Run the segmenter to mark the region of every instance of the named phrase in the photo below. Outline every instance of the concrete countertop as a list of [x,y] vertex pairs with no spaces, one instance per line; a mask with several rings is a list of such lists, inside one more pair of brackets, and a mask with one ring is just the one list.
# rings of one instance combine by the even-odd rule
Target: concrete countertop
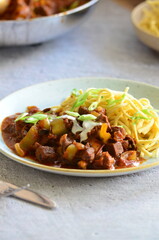
[[[159,211],[159,167],[140,173],[124,176],[112,178],[79,178],[62,176],[40,171],[21,165],[0,154],[0,180],[7,181],[19,185],[31,184],[31,188],[48,196],[56,202],[58,206],[56,210],[46,210],[10,197],[6,198],[0,199],[0,240],[59,240],[63,239],[68,240],[82,240],[86,239],[93,240],[97,239],[104,240],[131,240],[135,239],[148,240],[159,240],[159,225],[158,221]],[[74,31],[53,41],[37,46],[4,48],[0,48],[0,99],[16,90],[30,85],[55,79],[90,76],[107,76],[127,79],[149,83],[159,86],[158,75],[159,77],[159,54],[147,48],[138,41],[133,30],[130,19],[130,11],[121,7],[110,0],[103,0],[98,4],[87,21]]]

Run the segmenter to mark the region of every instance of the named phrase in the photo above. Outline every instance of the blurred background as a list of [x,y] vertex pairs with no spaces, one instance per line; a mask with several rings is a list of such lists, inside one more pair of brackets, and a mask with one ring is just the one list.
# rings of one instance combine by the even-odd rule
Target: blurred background
[[117,2],[118,2],[118,3],[123,5],[124,6],[131,8],[135,7],[137,5],[142,2],[144,1],[142,0],[128,0],[130,1],[124,0],[113,0]]
[[[118,0],[100,0],[87,18],[83,21],[81,25],[76,28],[72,31],[51,41],[38,45],[5,47],[1,46],[0,51],[0,82],[2,91],[0,96],[1,98],[16,90],[36,83],[63,78],[91,76],[108,76],[132,79],[140,81],[144,81],[158,85],[158,53],[150,49],[141,43],[140,43],[135,34],[133,26],[130,19],[131,10],[122,6],[121,1],[126,6],[128,2],[134,4],[138,2]],[[6,27],[5,29],[5,34],[8,34]],[[41,29],[37,29],[38,32],[42,32]],[[2,28],[0,28],[0,33],[2,33]],[[13,23],[13,29],[15,26]]]

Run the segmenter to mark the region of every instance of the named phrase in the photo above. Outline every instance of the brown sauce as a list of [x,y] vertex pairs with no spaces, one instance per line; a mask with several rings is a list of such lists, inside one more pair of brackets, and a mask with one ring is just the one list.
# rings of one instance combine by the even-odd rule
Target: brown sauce
[[[70,120],[66,119],[62,120],[68,133],[63,133],[59,136],[52,133],[52,130],[47,130],[42,127],[43,125],[40,121],[35,125],[26,123],[22,121],[15,121],[15,120],[19,114],[12,115],[4,119],[1,126],[2,136],[5,143],[15,154],[19,154],[14,146],[23,142],[25,137],[33,126],[35,126],[37,133],[35,141],[30,145],[28,150],[25,153],[24,157],[44,165],[62,168],[78,169],[111,169],[109,170],[124,168],[128,168],[138,166],[146,160],[141,158],[136,146],[135,141],[132,137],[128,136],[123,128],[119,127],[111,127],[108,119],[103,110],[99,112],[98,121],[108,124],[108,133],[110,136],[109,140],[104,145],[102,139],[100,139],[99,134],[100,126],[93,128],[91,132],[89,132],[87,140],[81,143],[79,140],[79,134],[74,135],[71,131],[72,124]],[[31,115],[40,110],[34,106],[28,108]],[[69,151],[73,151],[77,150],[71,159]],[[81,114],[86,109],[79,109]],[[43,111],[44,115],[45,111]],[[73,148],[73,150],[69,149]]]

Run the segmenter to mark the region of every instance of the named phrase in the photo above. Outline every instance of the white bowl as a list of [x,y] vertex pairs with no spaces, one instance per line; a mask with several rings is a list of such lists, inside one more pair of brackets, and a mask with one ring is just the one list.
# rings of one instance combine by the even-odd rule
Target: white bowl
[[51,16],[43,17],[27,20],[0,20],[0,46],[5,46],[26,45],[37,44],[43,42],[53,39],[69,31],[74,28],[82,21],[84,21],[89,14],[88,14],[93,7],[99,0],[91,0],[91,1],[81,6],[69,11],[57,14]]
[[145,2],[143,2],[133,9],[131,16],[132,22],[135,28],[136,33],[141,42],[142,42],[149,47],[155,50],[159,51],[159,37],[157,37],[147,32],[140,27],[139,24],[143,16],[143,9],[148,8],[149,8],[148,4]]

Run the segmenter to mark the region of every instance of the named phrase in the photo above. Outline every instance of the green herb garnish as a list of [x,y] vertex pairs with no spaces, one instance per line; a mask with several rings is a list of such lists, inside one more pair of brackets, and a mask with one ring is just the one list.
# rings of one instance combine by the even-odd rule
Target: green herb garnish
[[130,119],[135,120],[145,119],[146,120],[152,120],[150,118],[142,116],[133,116],[131,117],[130,118]]
[[90,96],[94,97],[98,96],[99,91],[101,91],[101,89],[91,89],[88,91]]
[[72,112],[75,108],[79,107],[85,103],[88,97],[88,96],[95,97],[96,97],[98,93],[101,89],[91,89],[85,92],[79,96],[74,104],[71,109]]
[[29,113],[25,112],[21,114],[15,119],[15,123],[16,122],[20,120],[22,121],[26,119],[26,115],[29,115],[27,114]]
[[[131,117],[129,118],[136,121],[139,120],[143,119],[147,120],[151,120],[152,116],[153,117],[155,116],[149,112],[149,109],[142,109],[142,110],[137,112]],[[143,116],[142,117],[141,112],[148,116],[150,117]]]
[[95,115],[89,114],[83,114],[85,115],[80,115],[82,116],[78,117],[78,120],[83,121],[96,120],[97,117],[93,116]]
[[[142,119],[150,121],[153,117],[156,117],[149,111],[159,111],[155,109],[143,109],[137,112],[131,117],[129,118],[132,120],[134,120],[134,124],[136,124],[137,121]],[[146,115],[148,116],[144,116],[140,114],[143,113]]]
[[20,116],[15,119],[15,121],[19,121],[20,120],[25,122],[26,123],[36,124],[38,121],[46,119],[48,116],[45,114],[40,113],[36,113],[32,115],[28,116],[28,113],[22,113]]
[[106,101],[107,103],[107,105],[112,106],[118,103],[121,103],[124,99],[126,95],[127,94],[123,94],[120,99],[115,99],[117,100],[110,99]]
[[153,117],[154,117],[154,115],[150,113],[148,109],[144,109],[140,111],[147,115]]
[[94,102],[89,106],[88,110],[91,111],[92,111],[97,108],[99,102]]
[[65,113],[71,116],[75,117],[79,117],[81,115],[79,113],[70,111],[65,111]]
[[36,113],[32,115],[25,120],[23,120],[27,123],[29,123],[36,124],[38,121],[43,120],[47,118],[47,115],[46,114]]
[[80,91],[78,89],[74,88],[71,93],[71,95],[75,96],[76,97],[80,95]]
[[89,92],[87,92],[82,94],[81,94],[76,101],[72,107],[71,111],[72,109],[72,111],[76,108],[84,104],[89,94]]

